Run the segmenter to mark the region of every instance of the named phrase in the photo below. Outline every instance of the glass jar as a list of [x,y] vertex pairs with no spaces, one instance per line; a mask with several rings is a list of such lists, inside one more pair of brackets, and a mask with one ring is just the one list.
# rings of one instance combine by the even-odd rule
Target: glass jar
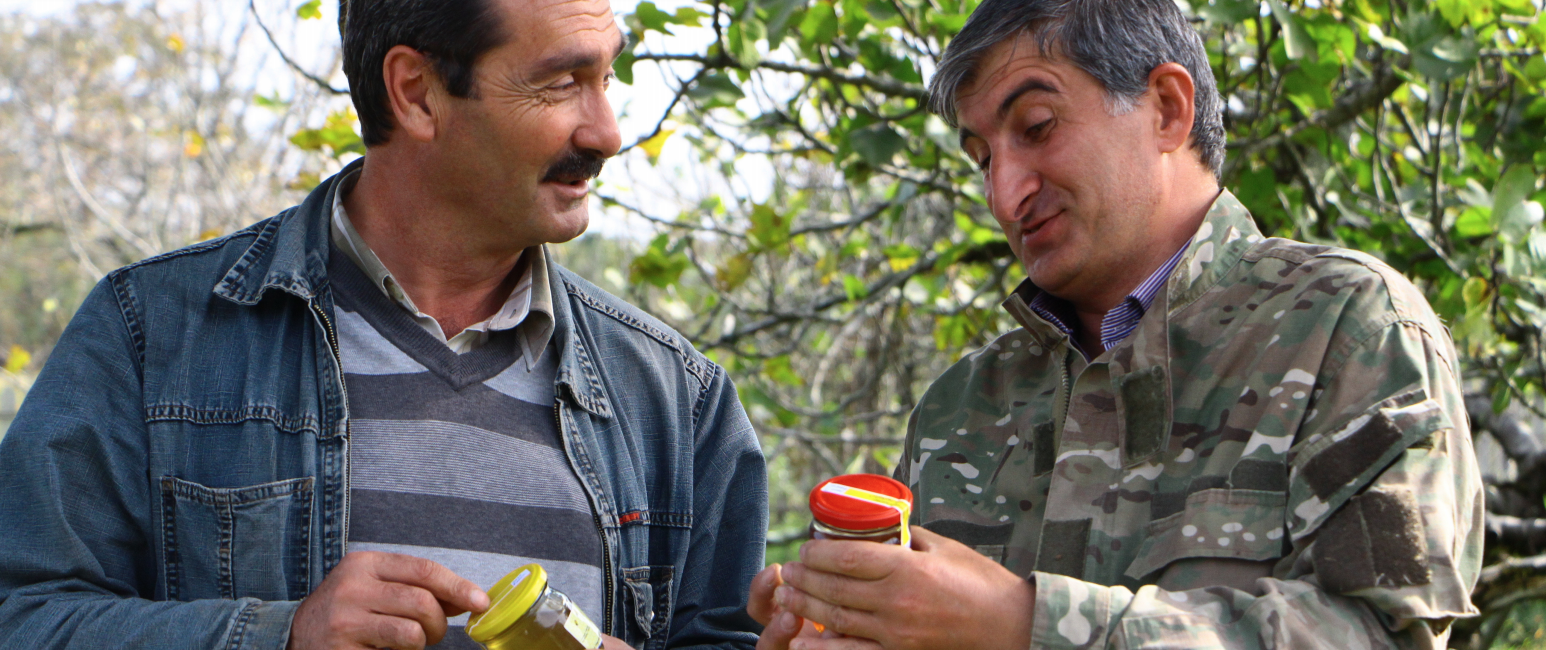
[[852,474],[835,477],[817,485],[810,494],[809,503],[813,518],[810,531],[812,539],[825,539],[871,541],[878,543],[908,545],[910,541],[907,525],[910,514],[912,494],[905,485],[888,477],[870,474]]
[[550,586],[545,570],[539,564],[529,564],[513,570],[488,590],[490,606],[485,612],[470,616],[466,630],[469,636],[489,650],[595,650],[602,647],[602,637],[598,627],[566,595]]

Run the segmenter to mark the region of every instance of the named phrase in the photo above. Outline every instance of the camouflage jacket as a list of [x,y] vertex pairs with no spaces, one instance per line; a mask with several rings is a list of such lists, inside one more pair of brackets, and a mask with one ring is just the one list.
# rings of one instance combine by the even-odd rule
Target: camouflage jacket
[[896,473],[915,491],[915,523],[973,546],[1018,574],[1033,577],[1037,590],[1032,647],[1340,648],[1444,647],[1449,621],[1477,613],[1468,598],[1481,564],[1484,507],[1452,342],[1420,292],[1394,270],[1364,253],[1261,237],[1245,207],[1225,191],[1214,204],[1184,257],[1132,335],[1088,363],[1059,330],[1026,307],[1037,288],[1025,283],[1004,305],[1022,326],[963,358],[934,383],[912,414],[903,460]]

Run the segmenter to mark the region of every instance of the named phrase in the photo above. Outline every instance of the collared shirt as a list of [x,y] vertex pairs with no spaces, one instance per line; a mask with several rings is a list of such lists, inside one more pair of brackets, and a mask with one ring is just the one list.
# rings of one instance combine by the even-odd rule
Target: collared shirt
[[483,345],[491,332],[518,328],[517,335],[529,371],[533,368],[553,333],[553,309],[544,250],[539,245],[526,249],[517,265],[522,274],[507,300],[493,316],[470,326],[448,339],[436,319],[420,311],[388,270],[355,229],[347,216],[341,197],[351,191],[359,176],[357,170],[343,179],[338,200],[334,201],[331,224],[332,239],[335,246],[354,262],[379,289],[411,315],[417,324],[460,355]]
[[1113,347],[1132,333],[1153,302],[1156,295],[1166,284],[1169,277],[1190,246],[1190,238],[1172,257],[1136,288],[1122,301],[1103,316],[1100,333],[1102,350],[1090,351],[1083,349],[1072,324],[1076,323],[1077,316],[1071,303],[1043,291],[1037,294],[1029,303],[1030,308],[1068,335],[1071,342],[1088,360]]

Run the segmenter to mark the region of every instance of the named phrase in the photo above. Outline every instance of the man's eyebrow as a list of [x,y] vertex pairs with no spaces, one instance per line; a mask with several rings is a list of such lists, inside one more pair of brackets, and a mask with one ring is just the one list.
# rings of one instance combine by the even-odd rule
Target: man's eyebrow
[[1038,92],[1059,93],[1060,91],[1055,87],[1039,78],[1033,77],[1024,81],[1004,98],[997,111],[1000,117],[1006,114],[1012,106],[1022,95],[1034,91]]
[[[533,69],[532,78],[543,79],[571,70],[578,70],[598,66],[603,62],[593,52],[575,51],[559,52],[542,60]],[[627,36],[620,34],[619,41],[607,63],[618,58],[627,45]]]

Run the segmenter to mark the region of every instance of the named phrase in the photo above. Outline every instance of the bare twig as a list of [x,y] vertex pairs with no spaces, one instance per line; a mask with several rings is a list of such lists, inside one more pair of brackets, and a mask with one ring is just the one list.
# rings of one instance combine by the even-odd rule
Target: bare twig
[[295,72],[313,83],[322,89],[336,95],[348,95],[350,90],[335,88],[327,81],[303,68],[289,56],[279,44],[270,30],[263,21],[255,7],[254,0],[249,0],[249,8],[257,23],[271,45],[283,61]]

